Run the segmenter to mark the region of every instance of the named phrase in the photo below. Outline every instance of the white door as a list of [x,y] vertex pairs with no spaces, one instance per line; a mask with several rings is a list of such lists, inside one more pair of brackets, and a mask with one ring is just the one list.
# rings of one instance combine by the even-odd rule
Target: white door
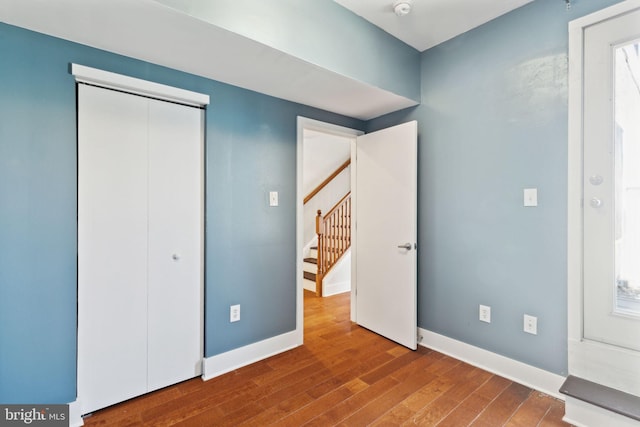
[[602,369],[605,384],[640,395],[640,160],[640,9],[586,28],[584,34],[584,126],[583,190],[584,258],[583,263],[584,297],[584,339],[605,344]]
[[201,363],[203,352],[203,295],[203,213],[202,110],[162,101],[150,100],[149,107],[148,258],[148,390],[154,390],[201,374]]
[[[79,108],[78,115],[78,284],[78,391],[92,410],[118,402],[146,392],[147,336],[146,311],[139,308],[146,305],[147,288],[135,284],[147,283],[147,259],[146,248],[147,206],[146,199],[138,195],[146,193],[147,182],[146,111],[146,99],[126,95],[118,92],[80,85],[78,95]],[[111,125],[115,119],[119,122],[118,126]]]
[[78,85],[78,397],[83,414],[198,375],[202,356],[202,110],[92,86]]
[[417,289],[416,285],[417,241],[417,122],[413,121],[400,125],[357,137],[356,146],[356,245],[355,259],[356,277],[356,321],[360,325],[411,349],[417,349]]

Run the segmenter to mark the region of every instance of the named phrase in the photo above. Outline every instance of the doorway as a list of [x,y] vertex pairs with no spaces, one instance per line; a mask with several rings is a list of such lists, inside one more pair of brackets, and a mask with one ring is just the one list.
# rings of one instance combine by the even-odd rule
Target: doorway
[[[417,321],[417,220],[417,121],[412,121],[368,134],[300,117],[298,121],[297,214],[297,339],[303,344],[303,270],[302,266],[303,234],[303,207],[302,172],[304,129],[311,129],[351,137],[351,197],[353,201],[350,214],[355,220],[351,222],[351,278],[350,319],[364,327],[412,349],[416,349]],[[357,281],[362,273],[366,280]]]
[[303,190],[305,197],[303,201],[304,219],[304,289],[324,297],[350,291],[350,269],[351,173],[351,138],[313,130],[305,129],[303,147]]
[[[570,23],[569,110],[568,262],[569,374],[640,397],[640,312],[638,308],[640,288],[637,258],[640,254],[640,229],[637,218],[640,213],[640,170],[635,160],[640,154],[640,130],[636,123],[640,110],[640,29],[640,1],[626,1]],[[567,400],[567,413],[574,411],[573,404]]]
[[[296,254],[297,298],[297,321],[296,329],[299,334],[300,344],[303,340],[302,333],[304,312],[303,308],[304,300],[303,296],[305,287],[303,280],[304,274],[304,258],[309,249],[311,238],[315,231],[315,216],[311,210],[305,208],[304,199],[315,186],[313,182],[317,181],[321,182],[327,170],[330,175],[333,170],[330,162],[314,171],[314,176],[305,180],[305,166],[309,160],[305,158],[305,139],[309,140],[310,136],[319,141],[311,144],[309,148],[316,154],[323,155],[321,146],[325,141],[334,146],[349,143],[348,149],[334,147],[340,154],[336,156],[344,156],[345,150],[351,159],[355,149],[355,137],[364,134],[361,131],[298,116],[297,123],[298,134],[297,139],[297,211]],[[346,171],[342,172],[342,180],[348,179],[352,197],[355,192],[354,166],[350,165],[350,176],[344,176]],[[353,321],[354,305],[354,298],[351,298],[351,320]],[[354,283],[354,272],[350,271],[350,282]],[[337,160],[338,165],[344,161]],[[305,210],[310,212],[305,216]],[[352,233],[352,247],[354,246]],[[338,185],[344,186],[344,182]],[[353,294],[353,286],[350,290]]]

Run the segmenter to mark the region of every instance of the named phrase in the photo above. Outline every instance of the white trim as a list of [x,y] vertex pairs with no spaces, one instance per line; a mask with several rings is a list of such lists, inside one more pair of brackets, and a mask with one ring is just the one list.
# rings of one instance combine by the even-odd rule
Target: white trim
[[[626,0],[621,2],[594,12],[588,15],[576,19],[569,22],[569,26],[570,30],[577,30],[581,31],[585,28],[603,21],[611,19],[619,15],[625,14],[635,9],[640,7],[640,0]],[[574,70],[579,72],[580,70]]]
[[349,273],[351,273],[351,248],[349,248],[336,262],[334,266],[323,279],[323,296],[327,297],[351,291],[351,274],[344,280],[336,281],[335,277],[339,274],[344,277],[344,270],[348,262],[349,266]]
[[605,426],[628,427],[638,427],[640,423],[632,419],[593,405],[591,405],[580,400],[567,396],[565,402],[565,415],[562,420],[574,426],[581,427]]
[[[351,223],[351,280],[350,313],[350,318],[351,322],[357,323],[357,253],[357,245],[356,222],[354,219]],[[354,138],[351,143],[351,218],[353,219],[357,218],[357,197],[358,193],[357,188],[357,138]]]
[[199,93],[123,75],[72,63],[71,66],[71,74],[75,76],[75,81],[123,91],[131,93],[155,98],[199,107],[208,105],[210,101],[209,95]]
[[557,398],[564,400],[564,396],[558,391],[564,381],[565,377],[550,372],[468,344],[418,327],[419,345],[432,349],[513,381]]
[[298,335],[296,331],[292,331],[229,351],[224,353],[205,358],[203,365],[203,372],[202,379],[205,381],[243,367],[299,346],[298,339]]
[[[303,278],[304,218],[304,206],[303,201],[305,196],[302,189],[303,179],[303,162],[304,130],[308,129],[344,137],[354,138],[365,133],[361,131],[308,118],[300,116],[297,117],[297,155],[296,178],[297,193],[296,198],[296,318],[296,333],[301,346],[303,342],[303,333],[304,311],[303,291],[304,287]],[[352,286],[351,295],[351,315],[353,320],[355,297],[355,293],[354,286]],[[352,231],[352,259],[354,259],[355,243],[353,240],[354,233]],[[352,185],[351,192],[353,201],[355,196],[355,191],[352,178]],[[353,178],[355,169],[352,161],[351,172]],[[352,268],[352,284],[356,282]],[[352,216],[355,208],[355,203],[352,202]]]
[[84,425],[82,414],[81,406],[80,401],[76,400],[69,403],[69,427],[79,427]]
[[351,283],[348,279],[340,282],[328,284],[324,286],[323,292],[323,296],[326,297],[335,295],[343,293],[350,292],[351,288]]
[[568,163],[567,238],[568,322],[568,340],[582,340],[582,246],[582,197],[583,192],[582,183],[582,93],[583,38],[583,27],[579,22],[584,21],[589,17],[585,17],[569,23],[568,82]]

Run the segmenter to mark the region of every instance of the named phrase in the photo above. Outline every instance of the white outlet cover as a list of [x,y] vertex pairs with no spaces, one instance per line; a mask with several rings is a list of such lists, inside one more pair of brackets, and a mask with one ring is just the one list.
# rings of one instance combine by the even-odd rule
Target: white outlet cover
[[239,305],[234,305],[230,306],[230,322],[236,322],[240,320],[240,305],[238,304]]
[[524,317],[523,328],[524,332],[529,333],[535,335],[537,335],[537,317],[525,314]]
[[491,306],[479,305],[479,320],[487,323],[491,323]]

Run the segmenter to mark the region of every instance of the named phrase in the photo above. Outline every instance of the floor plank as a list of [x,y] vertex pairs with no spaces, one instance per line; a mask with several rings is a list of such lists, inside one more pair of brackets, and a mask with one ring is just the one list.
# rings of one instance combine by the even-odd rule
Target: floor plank
[[416,351],[411,351],[352,323],[349,319],[349,293],[320,299],[305,291],[305,345],[205,382],[197,378],[148,394],[97,412],[84,420],[87,426],[296,426],[390,426],[405,425],[518,427],[539,426],[544,427],[569,426],[561,420],[564,413],[563,402],[435,351],[421,347]]

